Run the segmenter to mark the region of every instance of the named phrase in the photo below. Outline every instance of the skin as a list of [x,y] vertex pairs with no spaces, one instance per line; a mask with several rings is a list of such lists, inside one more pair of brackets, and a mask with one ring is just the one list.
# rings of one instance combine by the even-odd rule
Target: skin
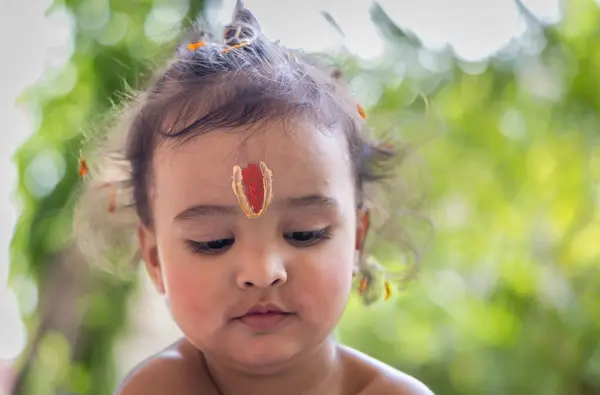
[[[361,227],[361,217],[369,214],[358,209],[347,143],[343,133],[325,133],[306,123],[295,122],[283,132],[280,122],[264,126],[258,134],[213,132],[199,137],[175,149],[167,144],[158,147],[153,165],[154,178],[151,196],[154,219],[153,228],[139,226],[140,247],[149,273],[159,292],[167,296],[173,317],[186,337],[142,364],[128,377],[117,392],[122,395],[155,394],[253,394],[430,394],[426,387],[416,380],[359,352],[337,344],[330,336],[344,310],[351,290],[353,270],[367,231]],[[266,213],[258,219],[246,219],[231,188],[232,166],[264,161],[273,173],[273,201]],[[257,303],[272,302],[290,314],[278,327],[263,331],[252,329],[236,319]],[[227,241],[199,245],[214,248],[209,252],[190,249],[189,240],[197,242],[220,240]],[[307,196],[324,197],[299,204],[294,199]],[[317,230],[328,229],[330,238],[320,239]],[[222,207],[207,210],[206,205]]]

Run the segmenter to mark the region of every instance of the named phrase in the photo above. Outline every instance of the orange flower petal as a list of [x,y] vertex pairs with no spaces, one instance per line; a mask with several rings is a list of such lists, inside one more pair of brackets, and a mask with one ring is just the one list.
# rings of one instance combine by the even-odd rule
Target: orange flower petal
[[207,44],[203,41],[198,41],[194,43],[190,43],[188,46],[188,48],[190,51],[194,51],[197,49],[202,47],[206,45]]
[[357,104],[357,109],[362,119],[366,119],[366,113],[364,108],[361,104]]
[[81,177],[87,176],[89,173],[89,168],[86,161],[83,157],[80,157],[79,162],[79,168],[78,170]]

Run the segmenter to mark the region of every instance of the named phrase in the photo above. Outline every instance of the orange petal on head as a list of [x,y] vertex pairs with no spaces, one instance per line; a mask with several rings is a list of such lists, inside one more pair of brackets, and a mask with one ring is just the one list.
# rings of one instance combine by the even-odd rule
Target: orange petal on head
[[82,156],[79,160],[79,175],[83,177],[89,174],[89,168],[86,161]]
[[360,104],[357,103],[357,109],[362,119],[366,119],[366,113],[364,107]]
[[188,45],[188,49],[191,51],[193,51],[206,45],[207,44],[203,41],[198,41],[194,43],[191,43]]

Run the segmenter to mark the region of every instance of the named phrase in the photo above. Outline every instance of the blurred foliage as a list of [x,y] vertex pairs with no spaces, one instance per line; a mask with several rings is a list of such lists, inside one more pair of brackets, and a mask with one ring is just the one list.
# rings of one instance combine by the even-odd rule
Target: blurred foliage
[[35,282],[39,291],[39,304],[34,312],[24,313],[29,332],[29,344],[19,363],[20,373],[15,393],[21,395],[53,395],[59,393],[106,395],[114,390],[116,377],[113,348],[116,339],[126,323],[128,298],[134,289],[134,278],[117,278],[87,268],[71,242],[73,209],[79,181],[77,164],[80,148],[85,137],[83,131],[119,104],[129,87],[139,87],[153,72],[153,64],[172,55],[173,41],[177,39],[180,27],[185,27],[203,8],[203,0],[160,1],[56,0],[48,12],[67,13],[73,17],[73,52],[66,65],[58,70],[50,70],[45,79],[23,95],[22,101],[39,113],[39,130],[17,153],[16,160],[20,176],[19,191],[22,213],[12,244],[10,283],[20,297],[27,298],[23,285]]
[[[598,206],[600,189],[600,72],[600,7],[592,0],[573,0],[565,4],[563,20],[555,26],[542,26],[528,13],[528,34],[485,63],[467,63],[456,58],[450,50],[432,52],[419,47],[419,41],[394,25],[380,7],[373,7],[372,16],[388,43],[386,62],[374,65],[340,55],[353,89],[368,109],[370,123],[375,130],[394,130],[392,137],[412,141],[430,140],[412,156],[427,165],[427,201],[435,228],[435,241],[427,248],[419,282],[389,302],[365,308],[353,299],[338,331],[341,340],[420,378],[439,394],[555,394],[584,395],[600,393],[600,211]],[[138,87],[151,71],[150,57],[159,61],[172,53],[172,43],[179,31],[159,43],[160,31],[173,27],[173,19],[187,21],[202,9],[203,2],[139,0],[135,2],[67,0],[55,2],[54,9],[71,12],[75,22],[74,51],[67,65],[24,95],[23,100],[40,113],[39,131],[17,152],[23,213],[12,244],[11,285],[22,298],[21,285],[34,280],[39,290],[39,306],[25,313],[30,335],[29,345],[21,360],[17,395],[41,395],[62,392],[95,395],[110,393],[115,384],[113,345],[127,318],[126,302],[136,286],[133,279],[119,279],[84,268],[69,241],[72,205],[78,183],[76,163],[84,128],[118,103],[127,86]],[[398,248],[371,240],[374,254],[384,262],[393,261]]]
[[[417,91],[430,96],[429,118],[442,116],[445,126],[427,131],[434,138],[417,152],[430,174],[428,203],[435,226],[435,242],[425,253],[420,281],[390,304],[381,304],[363,310],[358,303],[351,304],[340,328],[340,336],[346,342],[419,377],[438,394],[513,394],[568,395],[600,394],[600,143],[600,75],[597,70],[600,58],[600,9],[594,1],[578,0],[565,3],[564,18],[557,26],[543,27],[533,19],[521,46],[516,44],[482,64],[466,64],[443,52],[425,53],[393,26],[385,26],[385,18],[379,19],[390,40],[390,64],[403,64],[402,74],[376,72],[362,84],[371,88],[379,83],[380,99],[369,109],[374,125],[381,121],[378,116],[386,117],[389,109],[419,105]],[[403,81],[396,87],[388,82],[396,79]]]

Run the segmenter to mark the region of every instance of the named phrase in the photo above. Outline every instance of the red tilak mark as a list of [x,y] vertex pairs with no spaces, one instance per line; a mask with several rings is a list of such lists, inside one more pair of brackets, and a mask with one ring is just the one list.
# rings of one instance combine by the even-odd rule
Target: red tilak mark
[[264,178],[261,170],[258,164],[249,164],[244,168],[242,170],[242,184],[244,189],[244,193],[248,201],[248,202],[254,213],[259,213],[263,207],[264,201]]

